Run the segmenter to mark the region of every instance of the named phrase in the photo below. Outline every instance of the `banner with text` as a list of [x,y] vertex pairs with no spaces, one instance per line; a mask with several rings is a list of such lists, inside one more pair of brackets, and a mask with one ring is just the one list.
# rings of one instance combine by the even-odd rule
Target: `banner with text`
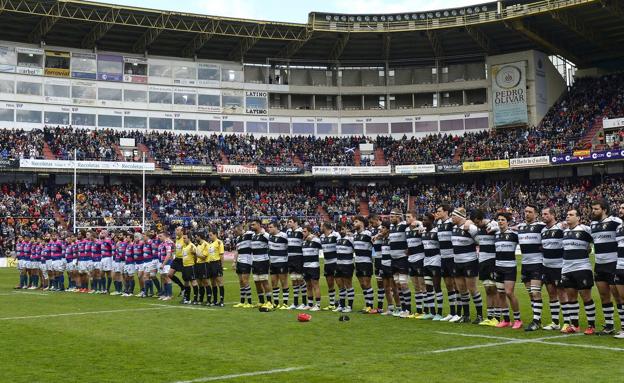
[[19,164],[20,168],[56,169],[66,169],[70,170],[75,168],[79,170],[108,170],[131,171],[154,171],[155,167],[154,163],[130,162],[118,162],[96,161],[83,161],[61,160],[20,159]]
[[15,168],[19,168],[19,160],[11,159],[0,159],[0,169]]
[[605,118],[603,120],[603,128],[606,129],[612,129],[617,128],[624,127],[624,117],[620,118],[613,118],[609,119]]
[[509,169],[510,165],[510,161],[507,159],[502,160],[493,160],[473,162],[463,162],[463,171],[467,172],[472,171],[492,170]]
[[207,165],[171,165],[171,172],[176,173],[200,173],[207,174],[212,173],[214,167]]
[[435,173],[436,169],[435,164],[426,164],[422,165],[395,165],[395,174],[430,174]]
[[535,167],[546,166],[550,165],[549,156],[537,156],[539,157],[516,158],[510,159],[510,168],[520,168]]
[[361,175],[382,175],[391,174],[391,165],[385,166],[372,166],[368,167],[364,166],[316,166],[312,167],[312,175],[333,175],[338,176]]
[[221,165],[217,165],[217,173],[222,174],[230,174],[237,175],[235,174],[244,175],[251,175],[258,174],[258,169],[256,165],[223,165],[219,164]]
[[562,164],[573,163],[588,162],[610,160],[619,160],[624,159],[624,150],[609,150],[605,151],[592,152],[585,156],[576,156],[572,154],[559,155],[555,156],[551,156],[550,159],[552,164]]
[[460,164],[443,164],[439,165],[436,165],[436,171],[439,173],[458,173],[462,172],[462,165]]
[[302,174],[304,171],[304,169],[296,166],[260,166],[259,169],[260,173],[265,174],[277,175],[298,174]]
[[503,126],[527,124],[528,121],[526,86],[526,61],[518,62],[492,66],[492,104],[495,127]]

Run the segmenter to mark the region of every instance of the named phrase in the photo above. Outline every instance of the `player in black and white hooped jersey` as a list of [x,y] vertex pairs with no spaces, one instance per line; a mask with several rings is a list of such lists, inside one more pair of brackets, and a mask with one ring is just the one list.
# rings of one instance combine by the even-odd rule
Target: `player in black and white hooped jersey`
[[522,255],[522,262],[521,279],[525,286],[530,297],[533,314],[533,321],[526,327],[525,331],[535,331],[541,328],[541,317],[543,304],[541,294],[543,256],[541,246],[541,232],[546,225],[538,220],[538,208],[534,205],[528,204],[524,210],[524,214],[525,222],[519,224],[517,229],[518,233],[519,243]]
[[478,324],[483,321],[482,298],[478,288],[477,283],[479,272],[479,267],[477,249],[477,240],[478,228],[472,223],[467,221],[467,215],[464,207],[460,207],[453,210],[452,217],[453,226],[452,239],[456,277],[455,282],[461,297],[463,315],[457,320],[452,320],[449,322],[466,323],[471,323],[470,310],[470,302],[471,296],[477,314],[473,324]]
[[498,295],[495,280],[495,260],[496,256],[495,243],[496,234],[499,229],[496,220],[490,220],[485,218],[485,212],[481,210],[477,210],[472,214],[471,218],[478,230],[476,237],[478,244],[479,279],[482,283],[484,287],[486,295],[487,311],[487,317],[478,325],[489,326],[494,326],[499,323],[497,319],[500,315],[497,309],[500,305],[498,302]]
[[[267,228],[270,236],[268,245],[269,249],[268,252],[270,263],[270,275],[273,301],[273,305],[280,310],[289,310],[289,292],[288,269],[288,236],[282,231],[278,222],[272,221]],[[282,304],[279,303],[280,285],[282,293]]]
[[[620,320],[620,332],[614,336],[617,339],[624,339],[624,302],[620,302],[624,296],[624,224],[620,224],[617,229],[616,233],[616,237],[618,245],[617,251],[618,255],[615,274],[614,281],[620,300],[617,304],[617,307]],[[624,219],[624,203],[621,203],[618,208],[619,217]]]
[[259,302],[257,305],[262,306],[269,310],[273,310],[272,296],[269,284],[269,270],[270,264],[268,252],[269,234],[265,232],[260,220],[256,220],[251,221],[250,228],[253,233],[251,240],[252,258],[252,265],[253,279],[255,284]]
[[414,319],[421,319],[424,315],[424,302],[426,294],[426,288],[424,278],[424,261],[425,255],[422,240],[422,233],[424,229],[421,221],[417,220],[415,214],[411,213],[406,213],[406,221],[408,226],[406,230],[406,236],[408,251],[409,274],[414,286],[415,304],[415,313],[413,316]]
[[616,235],[617,227],[623,223],[620,218],[609,215],[609,205],[607,201],[603,199],[599,199],[591,202],[592,215],[591,230],[594,243],[595,262],[594,271],[594,280],[600,296],[605,323],[603,329],[596,335],[613,335],[615,331],[614,324],[614,305],[612,299],[612,295],[619,300],[620,298],[615,286],[614,279],[618,257],[617,252],[617,244]]
[[381,270],[380,274],[382,278],[387,304],[387,310],[383,312],[383,306],[382,309],[381,315],[386,316],[397,314],[399,313],[398,308],[399,303],[398,294],[394,280],[392,268],[392,264],[391,247],[389,237],[391,228],[391,224],[387,221],[382,221],[379,227],[379,232],[375,239],[377,240],[381,240]]
[[302,246],[303,268],[303,276],[308,287],[307,296],[307,304],[304,309],[312,311],[319,311],[321,303],[320,287],[319,286],[320,272],[319,253],[322,248],[322,244],[320,239],[314,235],[313,230],[310,226],[304,226],[302,229],[303,238]]
[[367,218],[360,216],[356,216],[353,221],[354,232],[353,241],[355,256],[355,271],[363,293],[365,302],[365,306],[362,312],[368,314],[373,313],[374,307],[374,291],[371,285],[371,279],[373,275],[373,262],[372,255],[373,249],[372,236],[371,232],[367,229],[369,223]]
[[374,273],[376,281],[377,291],[377,304],[376,313],[382,313],[383,309],[385,294],[384,285],[382,275],[382,267],[381,263],[382,257],[382,250],[381,248],[383,241],[378,235],[380,231],[381,220],[377,214],[371,214],[369,217],[369,230],[373,239],[373,255]]
[[[496,253],[495,264],[496,287],[499,294],[499,311],[501,315],[499,322],[495,327],[500,328],[511,327],[514,329],[522,329],[522,324],[520,313],[519,302],[515,293],[515,287],[517,276],[517,267],[515,254],[518,243],[518,234],[510,228],[512,221],[512,215],[506,212],[497,213],[497,222],[499,227],[499,231],[495,238],[495,249]],[[513,310],[514,322],[511,322],[509,306]]]
[[425,315],[420,319],[430,319],[434,321],[439,321],[443,318],[442,313],[444,301],[443,293],[441,287],[441,260],[439,244],[437,234],[437,227],[434,226],[435,218],[432,213],[425,213],[422,220],[424,229],[422,236],[422,240],[425,257],[423,262],[426,288],[425,307]]
[[389,237],[389,241],[391,249],[393,276],[395,284],[399,292],[399,296],[401,303],[401,309],[397,316],[408,319],[411,315],[411,292],[409,286],[409,265],[407,253],[407,240],[406,235],[407,223],[402,218],[402,212],[397,209],[392,209],[390,218],[391,226]]
[[[286,232],[288,239],[288,270],[293,288],[293,303],[288,309],[304,309],[307,305],[307,295],[306,284],[303,278],[303,267],[302,250],[303,236],[302,229],[299,225],[299,221],[295,216],[288,219],[287,224],[288,228]],[[301,294],[302,303],[299,306],[299,300]]]
[[561,282],[563,288],[565,288],[568,300],[568,310],[572,324],[566,329],[566,333],[576,333],[580,331],[579,320],[579,315],[580,307],[578,303],[579,294],[583,300],[588,324],[585,334],[590,335],[594,334],[595,322],[595,305],[591,295],[591,290],[594,284],[591,263],[589,257],[591,244],[593,240],[591,233],[591,228],[585,225],[581,224],[578,210],[572,209],[567,212],[566,219],[567,227],[564,231],[563,246],[564,250]]
[[[570,324],[570,320],[568,312],[567,296],[560,283],[561,279],[561,271],[563,263],[563,238],[564,224],[557,222],[556,216],[554,208],[549,207],[541,210],[542,221],[545,225],[542,231],[541,235],[543,259],[542,279],[549,296],[549,305],[551,317],[551,323],[543,327],[544,330],[565,330]],[[564,325],[560,327],[559,314],[562,308]]]
[[234,268],[239,280],[240,292],[240,303],[234,305],[235,308],[252,308],[252,292],[249,280],[252,268],[252,250],[251,243],[254,233],[250,230],[245,231],[242,224],[237,224],[234,228],[234,233],[235,237],[234,241],[236,250],[234,261]]
[[352,285],[352,281],[354,270],[354,250],[353,237],[347,225],[340,225],[339,230],[340,237],[336,243],[336,271],[335,275],[339,290],[339,299],[340,305],[332,311],[337,312],[350,313],[352,310],[355,293]]
[[323,233],[320,238],[324,257],[324,274],[328,287],[329,305],[322,310],[327,311],[336,309],[336,299],[335,286],[337,258],[336,248],[337,242],[341,237],[339,233],[334,230],[331,222],[324,222],[321,227],[322,233]]
[[445,284],[447,292],[447,297],[450,310],[449,314],[441,319],[441,321],[449,321],[452,319],[456,321],[460,319],[461,309],[456,290],[455,279],[456,269],[455,271],[452,237],[453,224],[450,216],[452,209],[449,205],[443,204],[436,208],[437,235],[440,248],[441,262],[441,275]]

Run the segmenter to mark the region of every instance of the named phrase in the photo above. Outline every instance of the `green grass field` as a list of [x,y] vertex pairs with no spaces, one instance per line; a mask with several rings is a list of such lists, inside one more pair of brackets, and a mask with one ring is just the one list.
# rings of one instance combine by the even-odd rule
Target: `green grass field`
[[[297,312],[283,311],[265,313],[231,307],[238,299],[238,282],[232,270],[226,270],[226,300],[230,307],[220,308],[191,307],[180,305],[177,300],[164,303],[158,300],[81,294],[12,290],[18,279],[16,269],[0,269],[0,382],[195,382],[216,381],[239,382],[446,382],[622,382],[624,373],[623,357],[624,343],[610,337],[569,336],[544,331],[528,334],[523,331],[386,317],[353,313],[349,322],[338,322],[338,314],[326,312],[313,313],[311,322],[299,323],[296,319]],[[517,291],[522,303],[523,320],[528,321],[531,315],[526,292],[519,284]],[[362,297],[357,295],[355,309],[362,308]],[[602,324],[601,308],[598,308],[598,325]]]

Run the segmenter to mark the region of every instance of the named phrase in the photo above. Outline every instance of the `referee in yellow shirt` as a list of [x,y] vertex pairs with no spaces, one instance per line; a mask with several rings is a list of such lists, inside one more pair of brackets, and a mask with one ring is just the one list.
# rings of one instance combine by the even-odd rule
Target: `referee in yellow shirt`
[[[195,245],[190,240],[189,235],[184,234],[182,238],[183,239],[182,256],[182,264],[183,262],[182,274],[186,287],[185,287],[183,304],[191,304],[198,305],[198,287],[195,275],[195,267],[197,255],[197,250]],[[193,302],[190,301],[190,289],[189,284],[192,285],[194,296]]]
[[197,241],[197,262],[195,266],[195,274],[199,287],[199,303],[203,304],[204,298],[207,294],[206,306],[211,306],[212,301],[211,296],[212,296],[208,281],[208,268],[209,246],[207,231],[200,231],[195,234]]
[[[217,229],[211,228],[208,234],[209,239],[208,246],[208,251],[207,266],[208,276],[212,288],[213,306],[222,307],[224,306],[224,298],[223,269],[224,245],[222,241],[218,237]],[[217,289],[219,294],[219,301],[217,301]]]
[[178,226],[175,230],[175,247],[173,257],[173,259],[166,259],[166,262],[171,262],[170,268],[167,276],[175,283],[179,286],[181,290],[180,295],[185,291],[187,286],[189,286],[188,283],[182,284],[181,280],[174,274],[177,272],[182,272],[183,268],[182,255],[182,249],[184,245],[183,234],[184,236],[184,231],[182,227]]

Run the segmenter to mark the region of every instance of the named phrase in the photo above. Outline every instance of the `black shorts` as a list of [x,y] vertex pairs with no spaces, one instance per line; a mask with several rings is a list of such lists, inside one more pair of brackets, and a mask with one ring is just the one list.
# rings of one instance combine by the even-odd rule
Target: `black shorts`
[[545,284],[551,284],[556,286],[554,287],[560,287],[561,281],[561,268],[542,267],[542,282]]
[[373,275],[373,264],[371,263],[356,263],[355,266],[356,276],[359,277],[372,277]]
[[249,274],[251,273],[252,265],[243,263],[236,263],[236,273],[239,274]]
[[374,275],[378,278],[382,278],[382,269],[381,258],[374,258]]
[[292,257],[289,257],[288,264],[288,272],[291,274],[302,274],[303,272],[303,258],[304,257],[300,256],[295,259],[289,259]]
[[194,265],[194,273],[195,279],[206,279],[208,278],[207,269],[207,263],[198,263]]
[[182,270],[182,276],[184,281],[188,282],[196,279],[195,274],[195,267],[193,266],[183,266],[181,272]]
[[303,274],[304,280],[319,280],[320,278],[320,268],[305,268],[304,266],[303,270]]
[[393,271],[391,266],[383,266],[382,264],[381,269],[381,277],[384,278],[393,278]]
[[183,262],[182,258],[174,258],[172,262],[170,268],[175,270],[177,272],[181,272],[183,269]]
[[412,277],[423,277],[424,275],[424,259],[422,259],[415,262],[410,262],[409,265],[409,275]]
[[354,265],[352,264],[337,264],[336,267],[335,276],[339,278],[351,278],[353,277],[354,269]]
[[587,290],[592,288],[594,284],[592,272],[591,270],[580,270],[566,273],[562,273],[561,278],[561,286],[564,288],[569,288],[579,290]]
[[456,272],[454,260],[453,258],[441,258],[441,276],[444,277],[454,277],[456,276]]
[[273,263],[271,264],[270,265],[270,274],[273,275],[288,274],[288,267],[287,263]]
[[477,278],[479,275],[479,265],[478,260],[474,260],[467,262],[463,263],[459,263],[455,262],[455,266],[456,276],[468,278]]
[[324,266],[324,276],[327,277],[335,277],[336,273],[336,263],[328,263],[330,264],[325,263]]
[[616,269],[616,271],[614,275],[614,284],[617,285],[624,285],[624,270],[620,269]]
[[503,283],[506,281],[514,281],[514,283],[517,279],[517,267],[504,267],[496,266],[495,269],[495,281],[498,283]]
[[409,265],[408,258],[406,257],[401,257],[403,258],[393,259],[391,261],[391,265],[393,274],[401,274],[408,275],[409,273]]
[[615,285],[614,277],[615,275],[617,262],[613,262],[605,264],[595,264],[594,271],[594,282],[605,282],[611,285]]
[[495,260],[496,259],[492,258],[479,263],[479,279],[480,281],[484,281],[488,280],[495,281]]
[[441,268],[442,267],[429,265],[424,267],[424,275],[433,278],[440,278],[441,276]]
[[209,262],[206,264],[207,274],[208,278],[212,278],[223,277],[223,268],[221,262],[222,261],[211,261],[213,262]]
[[270,261],[267,260],[263,261],[254,261],[252,264],[252,270],[253,274],[258,275],[268,275],[269,273],[269,262]]
[[521,268],[521,281],[524,283],[530,282],[532,280],[542,280],[542,264],[524,264]]

